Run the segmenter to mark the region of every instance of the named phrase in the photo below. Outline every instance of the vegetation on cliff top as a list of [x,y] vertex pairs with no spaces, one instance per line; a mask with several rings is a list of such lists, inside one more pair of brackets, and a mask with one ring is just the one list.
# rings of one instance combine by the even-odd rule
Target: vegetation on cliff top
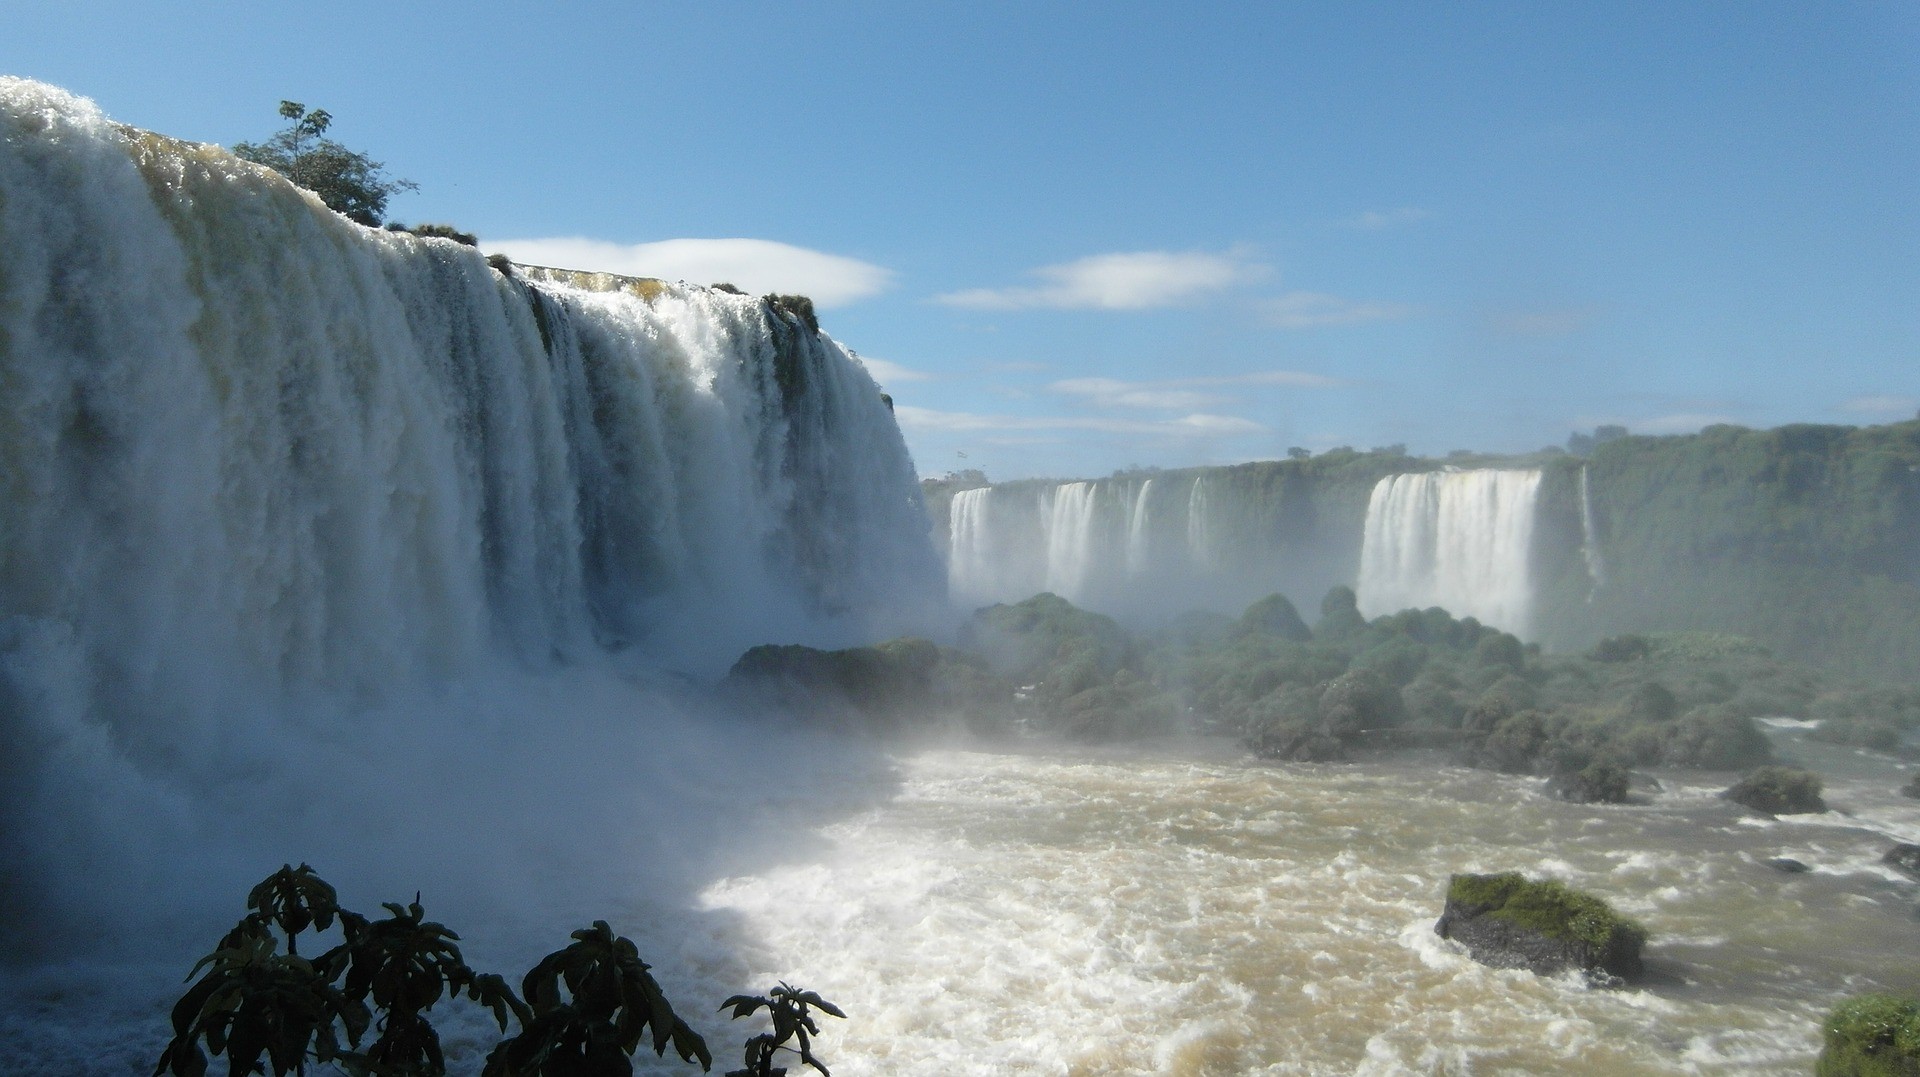
[[278,113],[291,124],[262,143],[238,142],[231,148],[236,157],[276,170],[298,186],[316,193],[329,208],[365,226],[379,227],[390,198],[401,191],[417,190],[417,184],[386,175],[384,164],[324,136],[333,119],[325,109],[308,109],[301,103],[282,100]]

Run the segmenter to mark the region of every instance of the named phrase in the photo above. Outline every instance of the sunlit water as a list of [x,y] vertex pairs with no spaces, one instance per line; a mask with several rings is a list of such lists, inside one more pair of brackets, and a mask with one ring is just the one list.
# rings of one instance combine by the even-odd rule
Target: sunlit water
[[[1895,837],[1913,838],[1920,810],[1894,793],[1902,776],[1894,763],[1843,752],[1828,758],[1830,802],[1861,814],[1763,822],[1715,798],[1721,776],[1661,774],[1666,791],[1645,805],[1582,808],[1542,797],[1537,782],[1413,761],[1342,766],[1274,766],[1188,748],[1116,753],[928,751],[899,759],[903,788],[886,804],[825,828],[816,860],[712,885],[707,903],[744,914],[750,962],[761,980],[780,974],[818,988],[849,1011],[822,1051],[839,1073],[1228,1074],[1255,1073],[1807,1073],[1818,1048],[1817,1021],[1839,996],[1865,989],[1916,989],[1914,885],[1876,862]],[[1638,990],[1591,990],[1577,980],[1484,968],[1432,934],[1450,872],[1512,870],[1552,875],[1601,895],[1651,928],[1653,985]],[[1808,862],[1813,873],[1789,876],[1764,864],[1778,855]]]

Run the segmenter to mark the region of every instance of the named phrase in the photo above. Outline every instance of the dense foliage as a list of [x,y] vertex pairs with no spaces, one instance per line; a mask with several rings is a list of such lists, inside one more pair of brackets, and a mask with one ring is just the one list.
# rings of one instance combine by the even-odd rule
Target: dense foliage
[[1916,689],[1855,686],[1775,657],[1751,640],[1712,632],[1612,636],[1580,655],[1549,655],[1498,630],[1438,609],[1408,610],[1367,621],[1344,586],[1329,592],[1311,629],[1284,596],[1258,600],[1238,619],[1203,613],[1186,615],[1155,636],[1131,636],[1114,621],[1049,594],[977,611],[952,649],[913,639],[831,653],[801,647],[759,648],[745,655],[729,679],[737,689],[802,713],[861,712],[874,727],[954,721],[980,733],[1020,729],[1092,741],[1192,731],[1241,737],[1257,754],[1294,761],[1339,760],[1370,747],[1445,746],[1463,764],[1509,773],[1548,776],[1552,793],[1574,801],[1619,802],[1629,795],[1632,768],[1657,766],[1745,771],[1771,762],[1771,748],[1755,718],[1829,716],[1842,740],[1869,721],[1896,732],[1909,728]]
[[1839,671],[1904,678],[1920,667],[1920,421],[1865,427],[1793,425],[1763,430],[1721,425],[1687,436],[1617,438],[1595,446],[1586,467],[1605,580],[1595,588],[1579,555],[1579,461],[1570,459],[1548,466],[1536,549],[1545,595],[1537,618],[1549,643],[1579,646],[1600,635],[1657,627],[1731,632],[1752,637],[1779,653]]
[[363,225],[379,227],[390,197],[402,191],[418,189],[412,182],[387,176],[384,164],[325,137],[333,117],[324,109],[308,109],[299,102],[282,101],[278,113],[291,124],[263,143],[237,142],[231,149],[236,157],[276,170],[297,185],[317,194],[328,207]]

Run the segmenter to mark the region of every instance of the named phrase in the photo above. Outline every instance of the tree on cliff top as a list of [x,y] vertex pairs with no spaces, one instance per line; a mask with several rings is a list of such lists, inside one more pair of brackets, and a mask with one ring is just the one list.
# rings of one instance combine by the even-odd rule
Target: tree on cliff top
[[332,118],[324,109],[308,110],[302,103],[282,100],[279,115],[293,122],[264,143],[238,142],[231,151],[240,158],[274,169],[296,184],[317,194],[328,207],[363,225],[379,227],[390,196],[401,191],[418,189],[411,181],[387,177],[384,164],[324,137]]

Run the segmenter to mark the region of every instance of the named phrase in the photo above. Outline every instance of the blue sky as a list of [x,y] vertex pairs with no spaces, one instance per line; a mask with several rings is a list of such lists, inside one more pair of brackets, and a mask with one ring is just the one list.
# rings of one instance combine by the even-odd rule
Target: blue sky
[[334,136],[421,185],[390,207],[398,219],[451,222],[522,258],[815,294],[826,330],[867,358],[888,390],[923,476],[977,466],[996,479],[1273,458],[1293,447],[1408,445],[1416,452],[1532,450],[1603,422],[1672,433],[1711,423],[1873,422],[1912,417],[1920,406],[1920,3],[1627,3],[1146,5],[489,3],[74,3],[9,11],[0,72],[40,78],[94,99],[118,121],[223,145],[272,133],[282,97],[331,111]]

